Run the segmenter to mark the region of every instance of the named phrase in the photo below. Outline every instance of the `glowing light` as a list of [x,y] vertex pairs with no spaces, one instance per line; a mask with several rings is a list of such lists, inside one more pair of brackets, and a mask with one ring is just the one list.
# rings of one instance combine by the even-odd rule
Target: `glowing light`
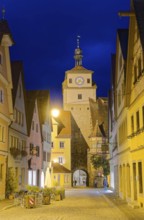
[[53,109],[51,112],[52,116],[54,117],[58,117],[60,113],[61,112],[57,109]]

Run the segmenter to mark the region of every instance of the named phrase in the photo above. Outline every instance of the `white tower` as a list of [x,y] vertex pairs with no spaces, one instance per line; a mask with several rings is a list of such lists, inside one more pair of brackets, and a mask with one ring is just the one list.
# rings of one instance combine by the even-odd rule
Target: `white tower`
[[92,81],[92,77],[93,71],[89,70],[88,70],[82,66],[82,51],[79,47],[79,36],[77,39],[77,47],[75,50],[74,58],[75,60],[75,67],[65,72],[65,79],[62,85],[63,91],[63,106],[64,110],[70,110],[72,114],[84,137],[88,145],[89,145],[89,140],[88,136],[90,135],[90,126],[91,128],[90,121],[90,115],[89,98],[94,99],[92,100],[96,101],[96,88],[97,88],[96,84]]

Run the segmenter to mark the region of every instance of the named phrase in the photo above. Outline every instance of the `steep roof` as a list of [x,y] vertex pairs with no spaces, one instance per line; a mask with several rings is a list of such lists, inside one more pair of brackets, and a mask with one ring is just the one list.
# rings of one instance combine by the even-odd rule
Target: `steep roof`
[[70,111],[66,111],[62,110],[61,109],[59,117],[55,118],[54,119],[58,122],[59,130],[57,137],[58,138],[70,138],[71,136],[71,115]]
[[90,104],[90,108],[92,123],[92,131],[90,137],[106,137],[108,132],[108,99],[106,98],[98,98],[96,101],[96,102],[92,99],[89,100]]
[[89,73],[93,73],[93,71],[87,69],[82,66],[75,66],[75,67],[65,72],[68,73],[83,73],[81,74]]
[[62,165],[58,163],[53,163],[52,165],[53,169],[53,173],[71,173],[71,171],[70,170],[66,168]]
[[25,98],[25,94],[24,87],[25,89],[24,82],[24,74],[23,65],[22,61],[12,61],[11,64],[12,79],[13,85],[12,93],[13,103],[13,107],[15,104],[16,94],[17,92],[19,79],[21,74],[23,86],[24,99]]
[[30,129],[32,121],[33,113],[35,105],[35,101],[37,100],[38,108],[40,123],[41,124],[42,124],[47,121],[50,121],[50,115],[49,92],[48,90],[29,90],[27,91],[26,92],[26,96],[27,106],[26,108],[27,116],[28,132],[30,132]]
[[144,0],[133,0],[133,3],[136,16],[137,23],[139,31],[140,37],[141,42],[143,50],[144,52]]
[[128,43],[128,29],[118,29],[117,33],[118,31],[118,34],[120,43],[122,54],[125,61],[127,59],[127,55]]
[[0,43],[1,43],[3,36],[4,35],[8,35],[10,38],[12,42],[13,43],[14,43],[12,35],[7,21],[8,20],[2,19],[0,21]]

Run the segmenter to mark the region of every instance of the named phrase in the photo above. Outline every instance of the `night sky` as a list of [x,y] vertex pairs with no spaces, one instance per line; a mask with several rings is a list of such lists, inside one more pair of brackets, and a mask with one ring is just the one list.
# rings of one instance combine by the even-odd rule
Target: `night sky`
[[49,89],[52,103],[55,103],[62,99],[62,87],[61,85],[64,79],[65,71],[66,71],[74,67],[74,51],[77,45],[77,35],[81,35],[80,43],[80,47],[83,51],[83,66],[86,68],[94,71],[93,79],[96,83],[98,87],[97,92],[97,96],[107,96],[110,85],[111,63],[111,54],[115,52],[116,40],[116,30],[119,28],[128,28],[128,18],[121,18],[118,16],[118,12],[128,10],[130,6],[130,0],[0,0],[0,10],[4,6],[6,11],[5,18],[8,22],[15,42],[15,44],[11,49],[11,60],[23,60],[25,78],[25,85],[27,89]]

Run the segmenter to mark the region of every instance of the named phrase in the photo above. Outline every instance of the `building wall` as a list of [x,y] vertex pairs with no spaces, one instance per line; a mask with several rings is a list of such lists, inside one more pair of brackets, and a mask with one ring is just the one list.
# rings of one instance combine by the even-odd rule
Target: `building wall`
[[[62,161],[63,161],[61,164],[68,169],[71,170],[71,140],[70,136],[69,138],[60,138],[56,137],[58,136],[58,124],[53,118],[53,124],[52,122],[53,126],[52,137],[53,146],[51,150],[51,161],[52,161],[60,163],[59,158],[60,157],[62,157]],[[64,145],[64,147],[62,148],[60,147],[60,143],[63,143]]]
[[0,199],[4,199],[5,197],[6,190],[6,186],[5,182],[6,178],[7,158],[8,154],[8,127],[13,119],[12,99],[11,91],[12,87],[11,72],[10,66],[9,47],[11,45],[10,38],[6,44],[3,41],[5,37],[3,35],[3,38],[0,43],[0,54],[1,58],[0,69],[0,171],[0,195]]
[[[32,122],[30,130],[30,134],[27,140],[27,144],[28,150],[27,148],[28,155],[28,159],[31,159],[31,170],[27,171],[29,172],[28,178],[28,182],[30,185],[34,185],[41,186],[41,176],[42,162],[43,154],[42,145],[41,130],[39,118],[38,111],[37,101],[35,101],[35,105],[33,113]],[[32,144],[34,146],[33,151],[31,151],[30,145]]]

